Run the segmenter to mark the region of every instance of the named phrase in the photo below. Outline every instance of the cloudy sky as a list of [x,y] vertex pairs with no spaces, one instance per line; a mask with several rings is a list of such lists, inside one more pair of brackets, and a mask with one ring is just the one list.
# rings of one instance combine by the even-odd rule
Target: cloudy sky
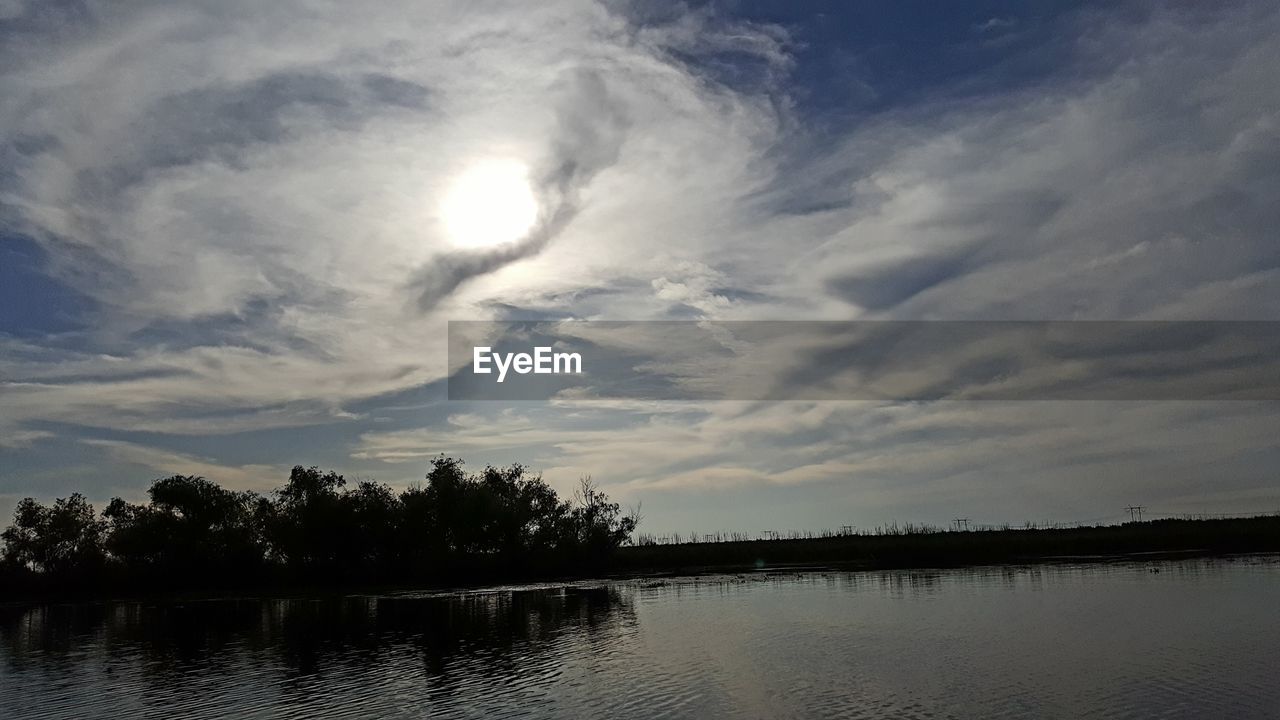
[[650,532],[816,528],[971,517],[976,522],[1113,519],[1130,503],[1174,513],[1280,510],[1280,412],[1274,402],[654,402],[650,401],[448,402],[445,390],[447,321],[508,319],[709,320],[1280,320],[1280,7],[1272,2],[899,2],[831,3],[155,1],[0,0],[0,513],[24,496],[141,497],[152,478],[179,472],[205,475],[230,487],[270,490],[298,463],[404,486],[442,452],[478,465],[523,461],[563,490],[588,473],[623,503],[642,503]]

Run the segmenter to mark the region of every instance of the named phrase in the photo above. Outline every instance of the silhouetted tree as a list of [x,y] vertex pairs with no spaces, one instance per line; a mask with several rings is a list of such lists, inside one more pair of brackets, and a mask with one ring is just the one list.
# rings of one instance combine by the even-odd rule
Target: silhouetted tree
[[343,543],[349,539],[344,535],[349,525],[345,521],[340,491],[345,485],[345,478],[334,472],[323,473],[316,467],[295,466],[286,485],[276,491],[266,523],[270,548],[285,563],[298,569],[317,569],[336,566],[343,553]]
[[398,557],[408,571],[420,576],[441,561],[444,551],[443,534],[439,529],[431,493],[423,485],[413,485],[400,494],[400,521],[397,531]]
[[256,571],[265,557],[265,542],[260,513],[261,497],[254,493],[229,491],[202,477],[177,475],[155,481],[148,491],[150,504],[134,505],[115,497],[103,513],[108,523],[107,550],[131,569],[144,572],[159,571],[187,576]]
[[461,460],[442,456],[432,460],[432,470],[426,475],[427,485],[422,491],[421,508],[426,514],[427,545],[433,553],[441,556],[464,551],[467,536],[466,521],[463,516],[466,509],[467,477]]
[[511,558],[527,555],[531,552],[553,550],[556,539],[555,529],[566,510],[552,489],[538,476],[529,476],[525,467],[516,464],[506,468],[488,467],[473,480],[470,487],[472,523],[469,528],[475,536],[469,545],[473,551],[503,554]]
[[569,515],[567,529],[580,553],[587,559],[598,562],[606,558],[613,550],[629,541],[640,520],[639,510],[623,515],[619,504],[610,502],[608,498],[589,477],[582,478],[574,496],[573,508]]
[[176,586],[232,584],[253,580],[269,569],[288,568],[290,578],[326,582],[345,580],[418,580],[506,570],[520,572],[535,568],[571,570],[569,563],[598,563],[631,537],[640,517],[625,514],[586,478],[570,503],[563,501],[543,479],[518,463],[468,475],[461,460],[442,456],[435,459],[424,483],[397,494],[387,485],[365,480],[349,487],[343,475],[295,465],[286,484],[267,496],[225,489],[202,477],[177,475],[153,481],[145,504],[113,498],[100,518],[79,493],[46,507],[28,497],[17,506],[13,525],[3,533],[3,579],[33,575],[90,577],[82,571],[108,567],[119,577]]
[[50,508],[30,498],[23,499],[15,509],[13,525],[0,534],[5,543],[4,556],[7,562],[22,568],[28,568],[52,575],[64,575],[74,572],[96,571],[102,563],[104,556],[102,538],[105,524],[96,517],[93,507],[80,493],[74,493],[70,497],[57,499]]
[[342,495],[341,500],[346,509],[341,518],[349,527],[349,534],[344,550],[345,563],[349,565],[371,567],[381,570],[392,567],[398,558],[399,552],[398,536],[403,514],[400,500],[388,485],[367,481],[360,481],[355,488]]

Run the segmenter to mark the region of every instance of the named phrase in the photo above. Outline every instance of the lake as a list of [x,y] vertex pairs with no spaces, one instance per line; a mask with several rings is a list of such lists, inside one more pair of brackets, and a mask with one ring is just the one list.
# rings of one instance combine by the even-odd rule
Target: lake
[[76,604],[0,608],[0,717],[11,718],[296,718],[827,717],[877,718],[1280,717],[1280,557],[1249,557],[1116,564],[1068,564],[873,572],[767,572],[668,579],[496,588],[477,591],[295,599],[220,599],[208,601]]

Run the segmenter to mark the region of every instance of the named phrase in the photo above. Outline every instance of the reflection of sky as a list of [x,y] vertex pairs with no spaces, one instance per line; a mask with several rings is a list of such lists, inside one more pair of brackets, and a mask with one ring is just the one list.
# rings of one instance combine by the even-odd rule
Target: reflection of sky
[[[1242,511],[1278,505],[1270,405],[1153,405],[933,408],[911,405],[477,405],[445,402],[443,337],[446,319],[1280,319],[1276,245],[1276,47],[1280,15],[1270,3],[1242,1],[1200,7],[1115,9],[1110,3],[832,3],[807,7],[770,3],[517,4],[487,12],[441,4],[298,12],[288,3],[223,12],[196,2],[88,10],[61,3],[9,3],[0,30],[0,379],[0,512],[24,495],[138,496],[154,476],[193,471],[236,487],[272,488],[299,462],[400,484],[419,478],[435,453],[462,455],[473,463],[527,461],[562,489],[589,473],[625,502],[643,501],[651,531],[754,527],[764,516],[796,529],[912,518],[945,522],[956,512],[996,520],[1096,518],[1135,501],[1176,511]],[[453,246],[438,201],[475,162],[509,158],[529,166],[543,216],[526,240],[478,250]]]
[[[487,717],[519,712],[522,717],[859,717],[956,715],[966,717],[1083,715],[1249,717],[1266,715],[1278,696],[1268,659],[1280,638],[1280,627],[1269,620],[1280,593],[1274,556],[1248,558],[850,573],[766,572],[510,592],[502,589],[417,596],[211,600],[177,606],[159,602],[0,608],[0,656],[9,681],[0,686],[0,707],[38,707],[49,714],[134,716],[183,701],[191,717],[321,715]],[[200,703],[189,703],[192,684],[200,685]]]

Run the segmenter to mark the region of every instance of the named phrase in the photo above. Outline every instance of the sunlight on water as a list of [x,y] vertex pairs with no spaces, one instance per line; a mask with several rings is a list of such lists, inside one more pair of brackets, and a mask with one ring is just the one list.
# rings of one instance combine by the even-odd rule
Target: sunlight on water
[[466,592],[285,600],[231,599],[174,603],[70,604],[0,609],[0,718],[240,717],[761,717],[1253,717],[1274,714],[1280,706],[1273,656],[1280,644],[1280,558],[1253,558],[1116,565],[1007,567],[965,570],[844,573],[770,573]]

